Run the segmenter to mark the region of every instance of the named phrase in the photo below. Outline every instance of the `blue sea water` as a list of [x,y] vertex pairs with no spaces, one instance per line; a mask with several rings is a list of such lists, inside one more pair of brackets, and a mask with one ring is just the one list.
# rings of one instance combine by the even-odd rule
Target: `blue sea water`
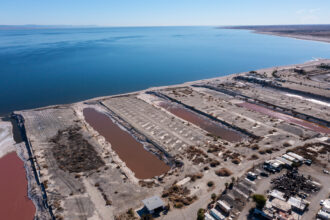
[[154,86],[174,84],[188,81],[220,76],[267,67],[300,63],[316,58],[330,58],[330,44],[275,36],[256,34],[249,31],[221,29],[213,27],[132,27],[128,28],[93,28],[51,29],[28,29],[0,30],[0,115],[11,111],[72,102],[99,96],[109,95],[139,90]]

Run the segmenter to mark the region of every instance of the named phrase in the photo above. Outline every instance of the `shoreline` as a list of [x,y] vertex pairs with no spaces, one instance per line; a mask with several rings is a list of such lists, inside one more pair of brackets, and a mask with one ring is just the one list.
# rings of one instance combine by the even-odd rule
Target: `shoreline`
[[223,26],[218,28],[224,29],[239,30],[248,30],[252,32],[252,33],[261,34],[292,38],[303,40],[315,41],[319,42],[330,43],[330,25],[328,24],[319,25],[313,24],[315,25],[257,25],[235,26]]
[[[118,97],[136,94],[149,91],[161,89],[173,88],[181,86],[186,86],[207,81],[215,80],[219,80],[230,79],[236,76],[245,74],[254,70],[250,70],[244,72],[232,73],[228,75],[215,77],[196,80],[192,81],[188,81],[171,85],[158,86],[150,87],[145,89],[124,93],[120,93],[111,95],[101,96],[74,102],[62,104],[57,104],[28,109],[16,110],[3,115],[8,116],[13,113],[18,112],[22,112],[34,110],[42,110],[56,108],[66,107],[70,106],[74,104],[83,103],[88,103],[92,102],[101,101],[109,98]],[[284,65],[282,66],[275,66],[258,69],[255,70],[262,71],[272,71],[278,69],[289,69],[293,67],[303,67],[313,65],[318,65],[330,59],[324,58],[317,58],[312,60],[308,60],[302,63]]]
[[0,159],[12,152],[16,152],[15,145],[16,144],[13,138],[12,126],[10,121],[3,121],[0,117]]
[[270,32],[265,31],[261,31],[248,29],[246,30],[250,30],[254,33],[259,34],[271,35],[275,36],[284,37],[292,38],[302,40],[314,41],[326,43],[330,43],[330,38],[320,38],[313,36],[307,35],[303,35],[289,34],[273,32],[269,31]]

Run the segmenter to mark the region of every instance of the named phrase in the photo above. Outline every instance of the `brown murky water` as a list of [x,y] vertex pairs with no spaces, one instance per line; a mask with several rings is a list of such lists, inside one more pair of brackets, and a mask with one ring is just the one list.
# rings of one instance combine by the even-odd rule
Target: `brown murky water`
[[198,114],[194,112],[184,108],[174,103],[164,102],[160,102],[159,105],[168,111],[177,116],[187,121],[196,125],[197,126],[213,135],[220,137],[220,138],[230,142],[236,142],[242,140],[242,136],[237,132],[228,129],[224,127],[218,123],[214,122],[207,118],[202,117]]
[[6,155],[0,159],[0,219],[9,220],[33,220],[35,212],[35,207],[32,201],[28,198],[27,191],[27,187],[28,183],[26,178],[25,169],[23,163],[14,151]]
[[330,134],[330,129],[326,127],[304,120],[297,118],[281,113],[277,112],[255,104],[244,102],[236,105],[265,114],[285,121],[290,123],[295,124],[310,130],[317,132]]
[[83,112],[85,119],[100,135],[104,136],[107,141],[111,144],[113,150],[119,155],[120,159],[124,161],[129,169],[130,169],[135,173],[135,177],[141,179],[146,179],[166,173],[170,168],[168,165],[151,153],[144,149],[143,145],[135,139],[127,132],[123,130],[108,117],[104,114],[92,108],[85,108]]

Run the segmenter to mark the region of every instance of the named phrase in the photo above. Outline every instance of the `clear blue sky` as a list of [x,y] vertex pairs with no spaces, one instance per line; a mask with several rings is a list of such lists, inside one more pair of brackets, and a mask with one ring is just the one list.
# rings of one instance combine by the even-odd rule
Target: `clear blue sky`
[[112,26],[140,26],[185,25],[229,25],[270,24],[330,24],[330,0],[1,0],[0,7],[0,24],[16,25],[29,24],[52,25],[89,25]]

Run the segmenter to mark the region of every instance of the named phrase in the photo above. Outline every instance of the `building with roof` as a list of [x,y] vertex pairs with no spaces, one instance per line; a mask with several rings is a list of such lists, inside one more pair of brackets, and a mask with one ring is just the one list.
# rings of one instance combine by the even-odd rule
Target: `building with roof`
[[299,212],[304,212],[306,208],[308,203],[304,200],[299,198],[291,197],[290,197],[288,201],[286,202],[291,205],[291,209]]
[[277,160],[270,160],[266,161],[263,163],[271,168],[276,169],[274,170],[280,171],[282,169],[282,165],[283,163]]
[[290,168],[292,165],[294,163],[282,157],[277,157],[276,160],[281,162],[285,164],[285,166]]
[[225,220],[226,217],[219,212],[219,211],[214,208],[210,210],[210,213],[215,219],[220,220]]
[[290,161],[294,163],[298,163],[300,161],[298,160],[297,159],[293,157],[288,155],[289,154],[285,154],[281,156],[283,157],[281,158],[283,158]]
[[324,220],[330,220],[330,213],[326,212],[322,210],[321,210],[317,213],[317,217]]
[[300,161],[298,162],[303,162],[305,159],[301,156],[292,152],[289,152],[286,154],[292,157],[297,159],[298,160]]
[[291,209],[291,205],[286,202],[276,198],[274,198],[271,202],[269,201],[271,204],[272,208],[274,208],[279,211],[285,212],[289,212]]
[[227,214],[229,214],[229,213],[231,209],[230,205],[228,205],[225,201],[219,200],[217,202],[218,207],[222,210],[220,211],[222,211]]
[[204,218],[206,220],[215,220],[209,213],[205,213]]
[[322,204],[322,210],[323,210],[330,213],[330,199],[327,199],[323,201]]
[[275,189],[273,190],[269,193],[270,198],[272,199],[276,198],[281,200],[284,201],[285,201],[284,195],[286,194],[284,193],[279,191]]
[[153,213],[156,211],[161,210],[163,209],[165,205],[162,199],[158,196],[152,196],[154,197],[150,197],[146,199],[145,199],[142,201],[145,207],[148,211],[148,212],[152,214]]

